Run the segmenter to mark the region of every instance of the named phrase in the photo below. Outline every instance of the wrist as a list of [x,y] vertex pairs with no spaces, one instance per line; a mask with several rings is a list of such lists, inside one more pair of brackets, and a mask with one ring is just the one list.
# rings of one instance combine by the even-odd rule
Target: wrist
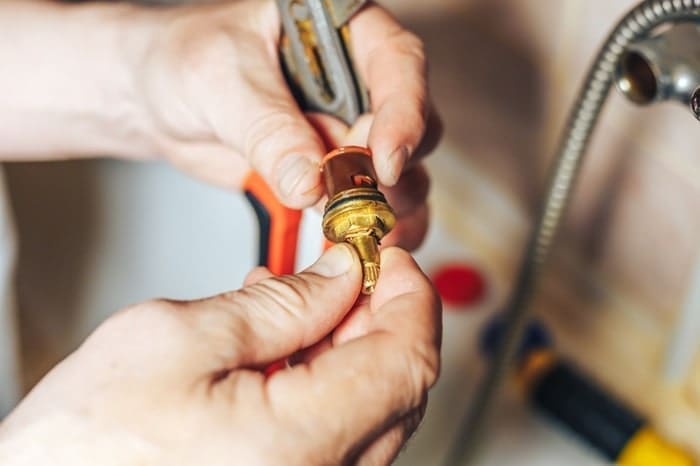
[[139,107],[134,88],[135,65],[146,51],[156,23],[149,18],[154,15],[146,8],[126,4],[88,3],[74,5],[40,1],[13,0],[0,3],[0,29],[9,42],[0,45],[0,59],[4,64],[0,79],[0,87],[5,95],[0,95],[0,155],[5,159],[48,159],[79,156],[116,155],[134,157],[150,155],[147,120]]
[[137,80],[140,66],[147,55],[160,24],[157,20],[158,14],[154,8],[124,3],[109,4],[90,2],[76,6],[68,13],[76,28],[84,28],[84,37],[98,39],[90,46],[91,62],[86,72],[95,97],[92,102],[82,102],[86,105],[85,114],[89,116],[85,121],[92,125],[96,137],[94,147],[88,149],[89,155],[109,155],[133,158],[143,158],[155,155],[156,149],[149,136],[154,132],[137,89]]
[[7,435],[0,436],[0,463],[4,466],[35,466],[39,465],[70,466],[92,465],[97,464],[101,466],[129,466],[145,464],[160,464],[159,450],[153,445],[126,432],[108,430],[100,426],[73,415],[48,413],[35,423],[13,431]]

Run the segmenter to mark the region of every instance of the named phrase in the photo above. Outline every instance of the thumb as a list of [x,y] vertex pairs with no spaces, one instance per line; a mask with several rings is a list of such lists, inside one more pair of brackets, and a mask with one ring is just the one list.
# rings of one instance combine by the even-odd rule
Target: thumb
[[319,341],[334,329],[353,306],[360,292],[361,282],[361,269],[359,260],[351,247],[345,243],[330,248],[310,267],[300,274],[268,278],[229,294],[196,303],[208,310],[201,313],[189,313],[200,317],[195,323],[210,349],[214,351],[220,368],[230,368],[263,365],[288,356]]

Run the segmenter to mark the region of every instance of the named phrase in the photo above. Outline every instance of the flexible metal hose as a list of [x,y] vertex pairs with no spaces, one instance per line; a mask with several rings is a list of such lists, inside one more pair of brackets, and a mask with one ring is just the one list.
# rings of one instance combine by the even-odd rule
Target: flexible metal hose
[[538,279],[560,226],[579,172],[582,159],[612,84],[614,71],[620,56],[629,44],[647,35],[663,23],[697,17],[700,0],[649,0],[641,3],[628,12],[607,38],[590,69],[573,108],[558,149],[543,203],[526,248],[515,284],[506,306],[505,317],[506,323],[501,341],[487,373],[478,388],[468,413],[458,431],[444,464],[450,466],[462,465],[467,456],[474,452],[492,404],[498,394],[503,381],[509,371],[529,318],[529,309]]

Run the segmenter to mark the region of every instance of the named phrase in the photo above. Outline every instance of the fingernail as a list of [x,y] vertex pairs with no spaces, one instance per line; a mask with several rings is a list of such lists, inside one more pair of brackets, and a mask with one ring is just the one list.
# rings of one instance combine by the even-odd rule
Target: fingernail
[[297,154],[288,157],[280,166],[281,177],[278,184],[279,190],[284,196],[290,196],[296,193],[301,184],[311,171],[316,169],[311,160],[304,156]]
[[391,152],[388,158],[387,162],[389,169],[389,177],[388,184],[393,185],[397,182],[409,157],[409,150],[407,146],[403,145]]
[[308,270],[309,271],[322,276],[330,278],[339,276],[349,271],[354,263],[354,256],[349,246],[344,244],[338,244],[327,250],[323,254]]

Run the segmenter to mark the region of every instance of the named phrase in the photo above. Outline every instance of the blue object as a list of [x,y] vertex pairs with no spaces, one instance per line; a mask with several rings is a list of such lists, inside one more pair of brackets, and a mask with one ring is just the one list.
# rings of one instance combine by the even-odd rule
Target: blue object
[[[536,320],[531,320],[527,327],[516,356],[520,360],[532,350],[540,348],[550,348],[553,344],[553,340],[549,332],[543,324]],[[479,338],[479,350],[485,357],[490,358],[495,354],[502,337],[505,325],[505,317],[500,313],[496,315],[484,325]]]

